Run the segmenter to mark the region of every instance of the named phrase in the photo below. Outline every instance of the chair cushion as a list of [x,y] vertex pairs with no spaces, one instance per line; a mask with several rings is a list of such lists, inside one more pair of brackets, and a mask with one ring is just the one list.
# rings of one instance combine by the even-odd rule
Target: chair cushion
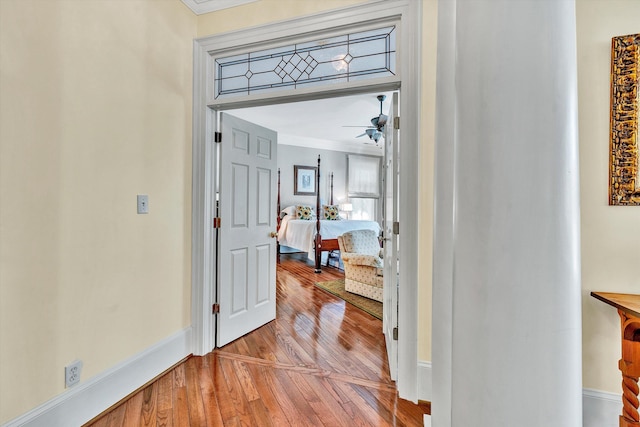
[[342,238],[345,252],[362,254],[375,256],[379,256],[380,250],[380,246],[376,232],[372,230],[356,230],[342,234]]

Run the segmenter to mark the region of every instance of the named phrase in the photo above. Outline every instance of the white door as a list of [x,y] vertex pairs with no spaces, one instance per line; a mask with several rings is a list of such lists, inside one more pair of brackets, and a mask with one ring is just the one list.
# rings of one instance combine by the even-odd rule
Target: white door
[[221,113],[220,125],[222,136],[220,151],[220,215],[218,261],[218,293],[219,313],[217,321],[216,347],[221,347],[276,318],[276,239],[270,234],[276,230],[276,185],[277,133],[225,113]]
[[398,235],[394,233],[394,225],[398,220],[398,196],[399,170],[398,165],[399,157],[398,130],[394,128],[395,119],[398,115],[398,94],[393,93],[387,123],[385,127],[384,180],[385,184],[384,193],[384,259],[383,318],[383,329],[385,338],[391,378],[395,380],[397,376],[398,360],[398,340],[393,338],[398,334],[394,330],[398,325]]

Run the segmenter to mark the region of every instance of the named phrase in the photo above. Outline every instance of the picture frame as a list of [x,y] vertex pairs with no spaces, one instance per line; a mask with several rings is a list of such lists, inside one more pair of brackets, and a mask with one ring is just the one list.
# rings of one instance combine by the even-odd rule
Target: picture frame
[[640,206],[640,156],[638,138],[638,125],[640,106],[640,34],[612,37],[611,85],[610,136],[610,152],[609,205]]
[[307,195],[311,196],[317,194],[317,167],[297,165],[294,165],[294,195]]

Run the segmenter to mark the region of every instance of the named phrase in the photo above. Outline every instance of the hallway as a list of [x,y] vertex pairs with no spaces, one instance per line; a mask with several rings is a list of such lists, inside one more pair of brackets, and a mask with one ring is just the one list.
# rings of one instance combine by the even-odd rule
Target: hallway
[[285,426],[422,426],[423,414],[430,410],[427,404],[416,405],[397,397],[394,383],[390,380],[381,321],[314,286],[314,282],[343,278],[342,271],[326,267],[321,274],[315,274],[310,262],[303,261],[300,255],[284,255],[277,271],[277,319],[255,331],[203,357],[191,357],[87,426],[95,427],[116,426]]

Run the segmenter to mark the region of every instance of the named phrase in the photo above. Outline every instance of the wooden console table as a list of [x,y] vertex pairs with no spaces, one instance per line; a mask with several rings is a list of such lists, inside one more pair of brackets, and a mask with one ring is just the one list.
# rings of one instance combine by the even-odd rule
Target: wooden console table
[[640,427],[639,409],[639,387],[638,383],[640,376],[640,295],[632,294],[623,294],[599,292],[591,292],[591,296],[608,304],[618,309],[621,323],[622,357],[619,363],[619,368],[622,372],[623,408],[619,421],[619,427]]

